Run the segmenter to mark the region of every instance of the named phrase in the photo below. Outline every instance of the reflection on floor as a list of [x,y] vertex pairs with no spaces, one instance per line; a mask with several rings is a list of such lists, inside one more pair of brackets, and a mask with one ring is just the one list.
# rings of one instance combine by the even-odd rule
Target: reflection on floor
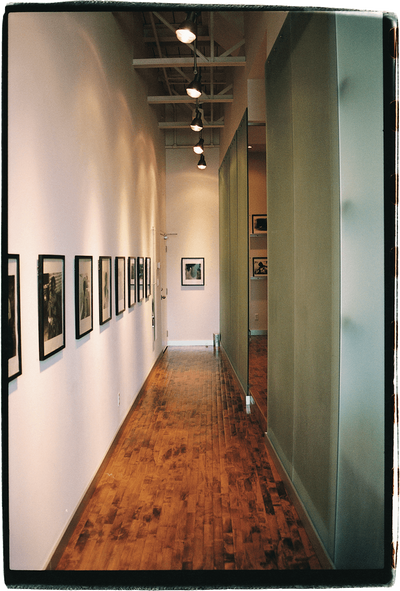
[[263,430],[267,430],[267,335],[251,335],[249,343],[249,375],[250,393],[254,400],[256,408],[254,410]]
[[322,569],[319,561],[264,442],[263,433],[253,415],[248,415],[237,382],[223,353],[210,347],[175,347],[167,349],[153,372],[142,397],[130,416],[107,466],[60,559],[57,570],[235,570],[299,570]]

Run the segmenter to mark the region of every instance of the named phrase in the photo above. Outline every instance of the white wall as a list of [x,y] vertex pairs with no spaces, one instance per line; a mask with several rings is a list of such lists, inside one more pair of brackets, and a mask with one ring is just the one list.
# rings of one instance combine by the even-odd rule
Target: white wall
[[[164,221],[165,166],[163,140],[151,109],[147,104],[145,87],[131,66],[132,51],[124,45],[119,27],[111,13],[58,13],[11,13],[9,20],[9,252],[20,254],[21,261],[22,375],[9,384],[9,483],[11,568],[39,570],[44,568],[92,478],[95,474],[119,427],[161,350],[159,339],[154,342],[151,324],[151,300],[144,301],[116,317],[100,328],[98,317],[97,260],[102,255],[116,256],[152,256],[155,270],[153,235],[158,236]],[[66,326],[66,348],[45,361],[39,361],[38,334],[37,265],[38,254],[65,254]],[[80,341],[74,338],[74,255],[92,255],[94,262],[94,330]]]
[[[218,148],[205,148],[205,156],[208,168],[199,171],[197,164],[199,158],[190,147],[178,149],[166,149],[166,166],[167,178],[166,189],[167,233],[177,233],[177,236],[170,236],[167,241],[168,333],[168,344],[174,345],[212,344],[213,333],[219,333],[219,211],[218,174],[219,152]],[[181,287],[181,257],[205,257],[205,287]],[[197,143],[197,134],[193,133],[194,143]]]

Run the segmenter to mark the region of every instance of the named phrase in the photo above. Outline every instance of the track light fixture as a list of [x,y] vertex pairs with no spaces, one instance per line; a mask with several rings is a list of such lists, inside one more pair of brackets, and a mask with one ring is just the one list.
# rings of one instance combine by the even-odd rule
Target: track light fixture
[[197,163],[198,168],[202,170],[206,168],[206,163],[205,159],[204,154],[201,154],[198,164]]
[[191,43],[196,39],[196,32],[195,23],[198,13],[194,11],[190,12],[187,12],[187,17],[185,21],[180,25],[176,31],[176,35],[178,40],[186,44]]
[[201,114],[198,108],[196,108],[196,111],[195,116],[190,125],[190,126],[192,130],[197,132],[202,130],[203,128],[203,124],[201,116]]
[[201,96],[202,92],[201,77],[201,73],[199,69],[198,73],[195,69],[195,76],[193,80],[186,89],[187,94],[192,98],[198,98]]
[[197,144],[193,147],[193,151],[197,154],[202,154],[204,151],[204,140],[201,136]]

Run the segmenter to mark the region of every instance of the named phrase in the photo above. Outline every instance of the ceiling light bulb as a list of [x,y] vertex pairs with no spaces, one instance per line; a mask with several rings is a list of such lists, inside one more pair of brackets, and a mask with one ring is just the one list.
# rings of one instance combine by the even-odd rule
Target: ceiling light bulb
[[203,124],[200,113],[197,109],[196,111],[196,115],[194,119],[192,121],[190,125],[191,129],[194,131],[201,131],[203,128]]
[[176,35],[179,41],[186,44],[191,43],[196,39],[195,24],[194,22],[196,17],[196,12],[191,12],[188,17],[179,27],[176,31]]
[[186,89],[187,94],[192,98],[198,98],[202,95],[201,75],[200,71],[195,73],[195,77],[194,79]]
[[204,154],[202,154],[200,158],[197,167],[202,170],[206,168],[206,162],[204,156]]
[[202,137],[197,144],[193,147],[193,151],[197,154],[202,154],[204,151],[204,146],[203,148],[204,140]]

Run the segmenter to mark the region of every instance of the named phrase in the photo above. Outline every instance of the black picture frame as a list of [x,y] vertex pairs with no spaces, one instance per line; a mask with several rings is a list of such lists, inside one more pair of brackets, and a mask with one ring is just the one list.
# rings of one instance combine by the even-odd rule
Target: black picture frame
[[126,261],[125,257],[115,257],[115,283],[116,305],[116,315],[122,314],[125,310],[125,305],[126,297],[125,299],[126,271]]
[[77,255],[75,258],[75,333],[76,339],[80,339],[93,330],[93,256],[83,256]]
[[151,293],[151,259],[150,257],[146,257],[145,262],[145,296],[146,298],[150,297]]
[[253,215],[252,216],[252,233],[255,234],[267,234],[267,215],[265,214],[255,214]]
[[21,337],[21,322],[20,299],[20,258],[18,254],[8,254],[8,309],[7,316],[8,320],[7,327],[7,341],[6,345],[8,364],[8,381],[14,380],[17,377],[22,374]]
[[253,257],[253,277],[266,277],[268,274],[268,261],[267,257]]
[[39,359],[42,361],[57,353],[65,347],[65,255],[39,255],[38,270],[38,298],[39,320]]
[[181,259],[181,286],[205,286],[205,258],[191,258],[187,257]]
[[132,307],[136,302],[136,257],[128,257],[128,264],[127,268],[128,272],[128,308]]
[[142,257],[138,257],[137,260],[137,270],[138,292],[138,300],[139,302],[143,300],[144,296],[144,258]]
[[99,274],[99,319],[100,325],[102,325],[109,321],[112,317],[112,264],[110,256],[99,256],[99,266],[98,270]]

